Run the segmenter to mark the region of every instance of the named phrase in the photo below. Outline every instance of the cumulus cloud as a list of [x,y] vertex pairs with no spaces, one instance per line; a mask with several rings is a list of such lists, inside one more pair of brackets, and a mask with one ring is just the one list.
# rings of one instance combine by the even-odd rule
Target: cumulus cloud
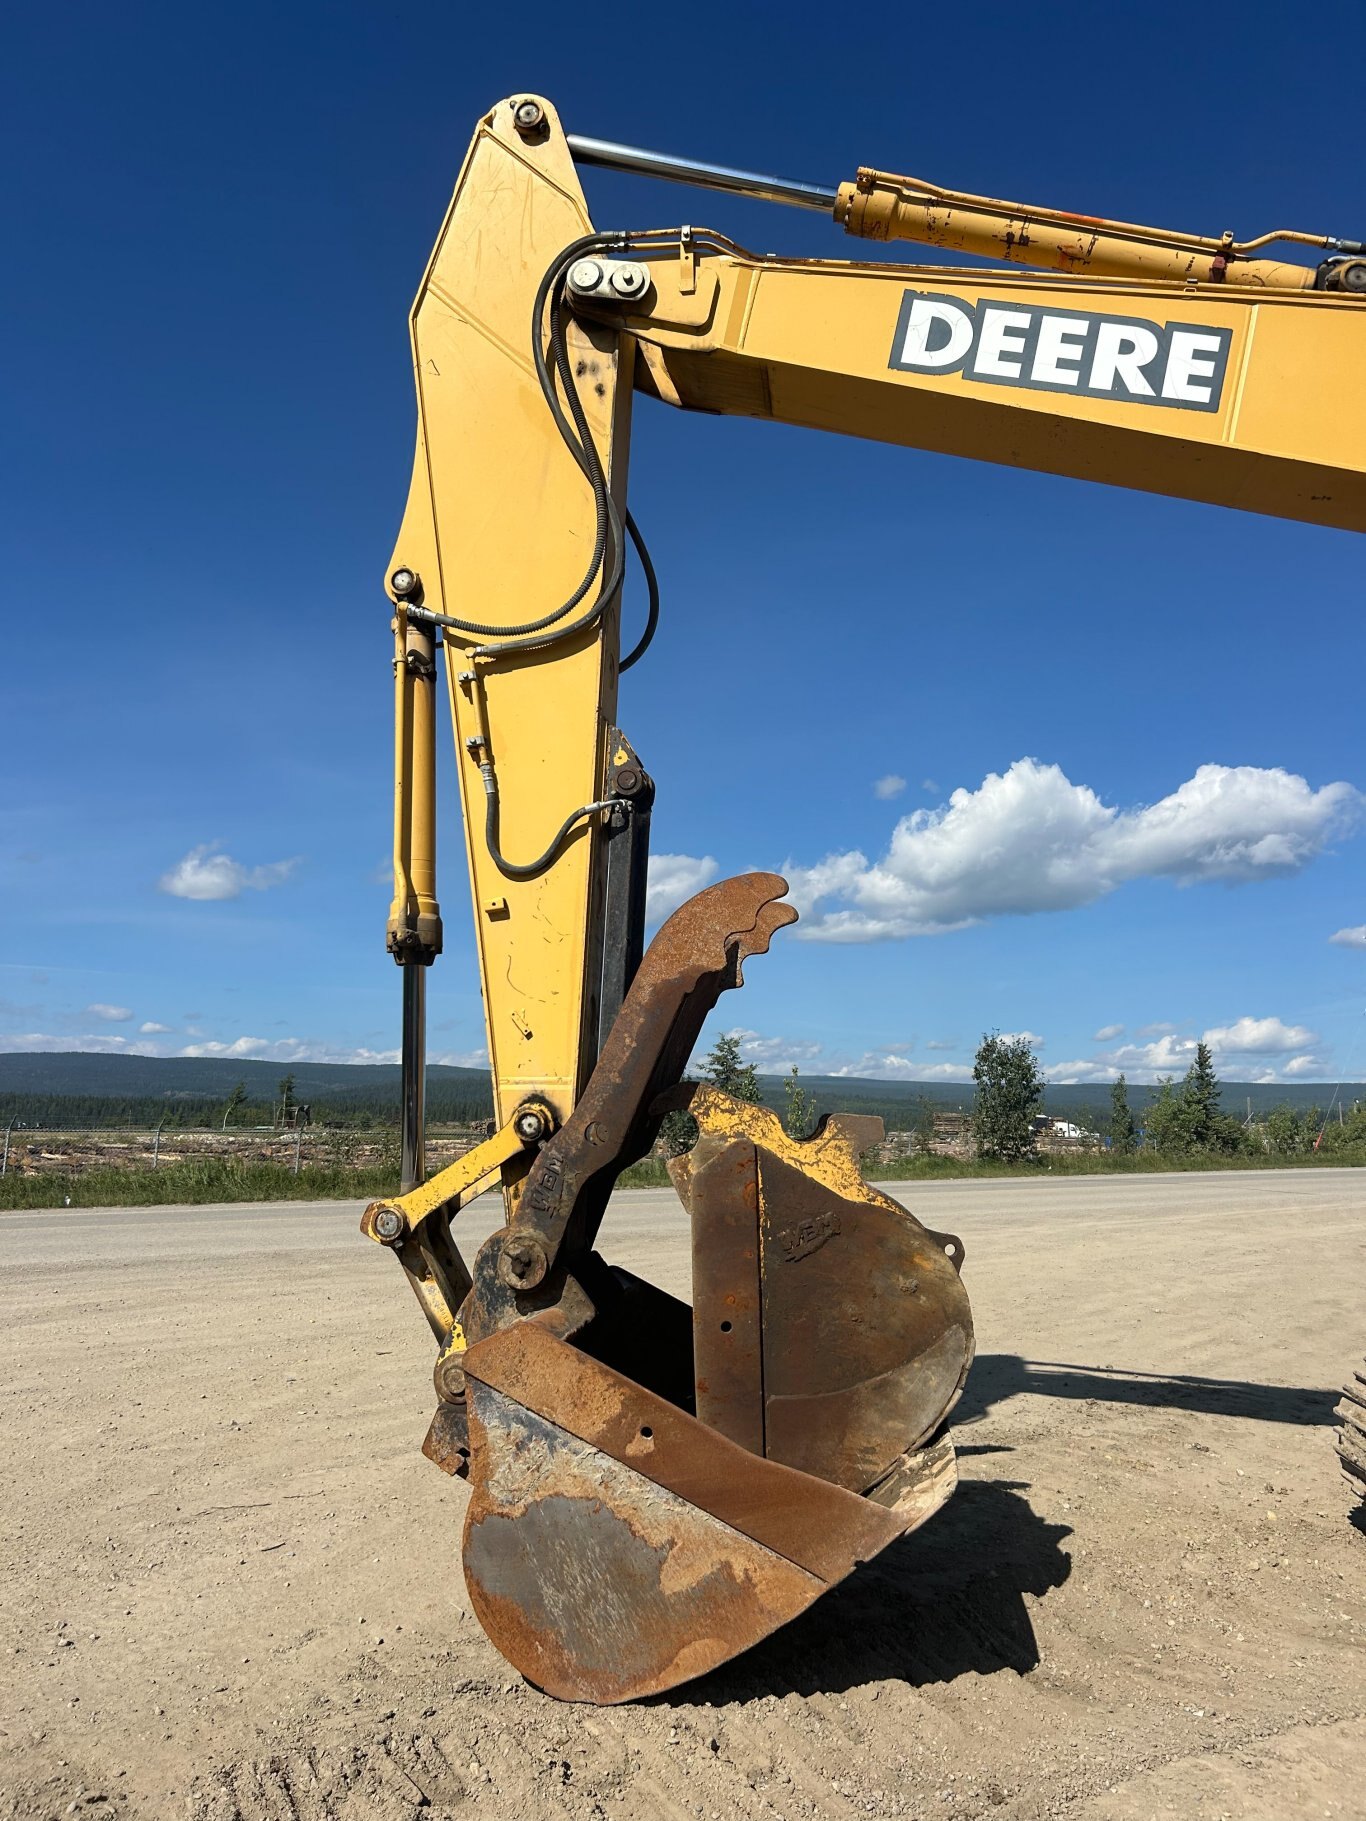
[[742,1059],[751,1062],[763,1072],[787,1072],[793,1065],[810,1061],[821,1054],[823,1046],[819,1041],[786,1038],[782,1036],[763,1036],[751,1030],[737,1028],[727,1033],[738,1040]]
[[141,1024],[139,1028],[141,1035],[162,1035],[170,1033],[172,1028],[162,1023],[154,1021],[148,1021]]
[[287,1063],[316,1062],[359,1063],[395,1063],[401,1058],[398,1049],[379,1051],[363,1047],[352,1048],[298,1037],[272,1039],[244,1036],[230,1041],[206,1041],[185,1046],[174,1053],[189,1058],[255,1059]]
[[913,811],[898,822],[885,855],[872,862],[858,849],[834,853],[811,867],[790,867],[791,895],[807,920],[798,932],[813,940],[856,942],[942,933],[996,917],[1077,908],[1141,877],[1167,877],[1182,885],[1203,882],[1241,883],[1297,872],[1315,857],[1332,836],[1355,821],[1363,800],[1350,784],[1338,782],[1314,790],[1303,778],[1278,768],[1202,766],[1172,794],[1149,806],[1121,810],[1104,804],[1090,787],[1071,783],[1059,767],[1025,757],[973,790],[956,789],[944,807]]
[[997,1034],[1002,1042],[1011,1043],[1023,1041],[1032,1049],[1038,1050],[1044,1047],[1045,1039],[1037,1034],[1026,1030],[1018,1032],[1003,1032]]
[[115,1004],[97,1002],[89,1005],[85,1008],[86,1015],[97,1018],[105,1022],[120,1023],[132,1021],[133,1009]]
[[873,795],[880,800],[890,800],[902,794],[907,786],[907,779],[896,774],[887,774],[877,779],[873,786]]
[[1346,947],[1366,949],[1366,925],[1342,928],[1329,937],[1330,943]]
[[648,872],[646,910],[647,921],[653,924],[659,922],[714,879],[718,869],[716,860],[710,856],[695,857],[681,854],[658,853],[650,855]]
[[1313,1030],[1273,1017],[1242,1016],[1226,1025],[1207,1028],[1200,1037],[1178,1034],[1178,1027],[1168,1024],[1146,1025],[1139,1031],[1156,1033],[1147,1041],[1121,1044],[1098,1055],[1052,1065],[1043,1071],[1050,1082],[1070,1084],[1113,1081],[1121,1071],[1132,1081],[1146,1083],[1184,1074],[1195,1059],[1198,1042],[1203,1041],[1212,1051],[1216,1069],[1237,1079],[1268,1083],[1321,1075],[1326,1065],[1311,1049],[1320,1042]]
[[841,1077],[959,1082],[972,1080],[972,1066],[950,1063],[918,1064],[893,1050],[882,1049],[866,1052],[857,1060],[829,1070],[831,1074]]
[[1097,1030],[1094,1034],[1094,1040],[1098,1042],[1110,1042],[1124,1035],[1125,1027],[1121,1024],[1108,1024]]
[[1286,1024],[1277,1017],[1255,1018],[1244,1016],[1227,1026],[1211,1028],[1204,1033],[1203,1039],[1216,1054],[1280,1054],[1318,1042],[1315,1033],[1302,1026]]
[[237,898],[246,890],[263,891],[283,882],[298,864],[297,857],[248,868],[222,851],[219,843],[206,843],[195,847],[159,879],[159,889],[172,896],[195,901],[223,901]]
[[1121,1071],[1114,1065],[1097,1059],[1078,1059],[1044,1067],[1042,1072],[1048,1082],[1069,1085],[1113,1082]]

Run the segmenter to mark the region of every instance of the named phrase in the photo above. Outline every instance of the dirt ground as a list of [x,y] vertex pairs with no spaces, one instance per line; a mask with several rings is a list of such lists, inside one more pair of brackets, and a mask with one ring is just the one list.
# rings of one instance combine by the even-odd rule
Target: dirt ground
[[[1332,1452],[1334,1390],[1366,1347],[1366,1174],[1305,1171],[913,1186],[908,1200],[929,1223],[963,1235],[980,1351],[956,1425],[963,1485],[942,1513],[765,1645],[702,1682],[644,1705],[608,1710],[558,1705],[523,1684],[487,1644],[470,1612],[457,1560],[464,1491],[421,1458],[433,1357],[425,1325],[393,1262],[359,1238],[353,1205],[0,1215],[0,1527],[9,1567],[0,1590],[0,1817],[175,1816],[201,1821],[443,1816],[770,1821],[872,1815],[1135,1821],[1366,1817],[1366,1545]],[[686,1294],[686,1225],[663,1191],[617,1200],[603,1238],[608,1255]],[[475,1239],[495,1223],[482,1204],[464,1217]]]

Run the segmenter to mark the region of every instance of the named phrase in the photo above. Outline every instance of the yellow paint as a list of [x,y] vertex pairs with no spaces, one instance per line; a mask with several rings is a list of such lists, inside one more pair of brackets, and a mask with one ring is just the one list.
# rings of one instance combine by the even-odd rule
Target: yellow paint
[[[652,285],[634,304],[598,299],[571,312],[566,335],[580,397],[621,506],[633,386],[686,410],[756,417],[1348,528],[1366,529],[1366,298],[1303,288],[1311,268],[1250,258],[1256,246],[1028,210],[873,172],[843,190],[836,214],[854,232],[956,246],[1011,262],[1004,271],[757,257],[704,228],[632,234],[627,252],[648,263]],[[505,878],[487,850],[482,760],[492,759],[500,791],[502,852],[515,862],[534,858],[571,811],[602,797],[616,712],[618,610],[572,638],[502,657],[472,652],[559,606],[579,583],[595,533],[592,492],[553,423],[531,365],[532,303],[543,274],[592,224],[558,118],[544,102],[545,132],[523,140],[504,101],[479,122],[409,319],[419,420],[411,489],[390,565],[417,571],[426,608],[495,627],[493,635],[442,631],[441,653],[453,723],[496,1112],[503,1125],[531,1092],[568,1118],[593,1061],[605,843],[599,816],[579,826],[551,867],[531,881]],[[982,378],[982,364],[938,371],[893,357],[909,290],[954,300],[983,322],[992,308],[1145,321],[1164,337],[1198,324],[1227,340],[1223,383],[1209,410],[1038,383],[1037,352],[1026,384]],[[440,930],[435,893],[434,686],[412,668],[422,629],[396,604],[395,886],[390,938]],[[858,1162],[832,1137],[793,1147],[772,1115],[726,1112],[701,1095],[707,1119],[735,1119],[830,1188],[851,1193]],[[400,1203],[416,1219],[476,1186],[467,1158]],[[1243,585],[1230,547],[1237,527],[1210,524],[1210,594]],[[513,1206],[525,1161],[504,1130],[487,1151]],[[886,492],[868,510],[916,520],[890,469]],[[1019,261],[1058,269],[1022,274]]]
[[432,1214],[454,1202],[456,1210],[491,1186],[509,1161],[526,1158],[526,1147],[509,1124],[407,1194],[389,1198],[384,1205],[400,1210],[406,1219],[409,1231],[413,1232]]

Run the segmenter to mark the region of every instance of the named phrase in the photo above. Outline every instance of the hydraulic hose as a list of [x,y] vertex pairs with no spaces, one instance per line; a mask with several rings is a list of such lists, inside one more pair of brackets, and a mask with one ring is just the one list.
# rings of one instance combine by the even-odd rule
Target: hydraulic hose
[[500,871],[511,880],[524,881],[537,877],[552,864],[574,827],[589,816],[615,807],[610,800],[591,803],[573,811],[565,820],[544,852],[533,862],[521,865],[508,861],[499,848],[499,801],[497,781],[492,761],[486,757],[479,765],[486,792],[485,839],[490,856]]

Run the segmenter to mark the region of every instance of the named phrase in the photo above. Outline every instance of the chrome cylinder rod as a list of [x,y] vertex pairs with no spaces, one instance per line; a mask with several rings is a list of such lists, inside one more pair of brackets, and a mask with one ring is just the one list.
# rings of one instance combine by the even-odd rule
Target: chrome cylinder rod
[[578,162],[745,196],[830,213],[837,199],[837,190],[652,152],[648,150],[577,135],[567,135],[567,144]]
[[425,988],[428,969],[424,966],[410,963],[401,967],[403,983],[402,1005],[400,1193],[406,1193],[425,1182]]

